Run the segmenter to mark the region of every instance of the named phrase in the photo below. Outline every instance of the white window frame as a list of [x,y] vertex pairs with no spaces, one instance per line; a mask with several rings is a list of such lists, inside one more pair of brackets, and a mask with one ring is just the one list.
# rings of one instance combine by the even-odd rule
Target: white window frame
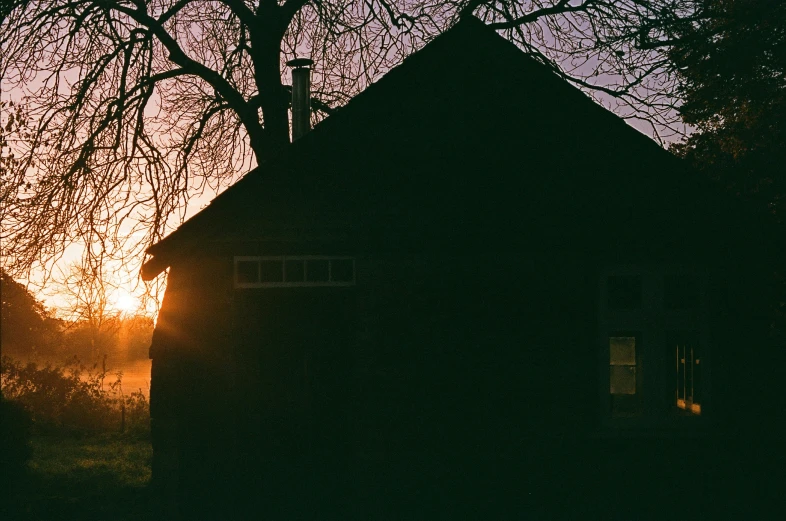
[[[288,255],[286,256],[235,256],[233,270],[234,287],[240,289],[295,287],[347,287],[356,285],[356,257],[348,256],[316,255]],[[280,261],[282,265],[283,282],[238,282],[238,262],[259,262],[263,261]],[[307,281],[308,260],[328,260],[328,281]],[[332,260],[352,261],[352,280],[332,281]],[[286,281],[286,261],[303,261],[304,281]]]

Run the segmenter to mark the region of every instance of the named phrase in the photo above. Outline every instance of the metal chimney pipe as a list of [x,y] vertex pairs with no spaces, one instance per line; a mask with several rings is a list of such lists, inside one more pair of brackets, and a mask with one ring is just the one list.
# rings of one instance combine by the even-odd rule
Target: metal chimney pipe
[[288,66],[292,67],[292,140],[293,142],[305,134],[310,130],[310,119],[311,115],[310,100],[310,66],[313,65],[313,61],[306,58],[297,58],[287,62]]

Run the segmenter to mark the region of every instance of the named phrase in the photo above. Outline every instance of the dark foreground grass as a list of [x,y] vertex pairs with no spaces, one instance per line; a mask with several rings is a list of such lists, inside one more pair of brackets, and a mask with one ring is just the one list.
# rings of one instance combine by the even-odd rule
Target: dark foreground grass
[[[211,495],[196,496],[182,520],[261,519],[260,510],[272,510],[271,519],[374,519],[439,520],[443,519],[632,520],[652,521],[690,519],[726,520],[757,519],[783,519],[786,511],[786,445],[779,441],[692,443],[680,440],[674,443],[635,441],[598,442],[591,450],[572,451],[562,442],[531,451],[523,463],[506,453],[495,458],[462,459],[471,473],[450,464],[451,456],[432,469],[425,463],[429,457],[406,459],[412,465],[370,464],[369,468],[342,481],[336,466],[321,481],[308,472],[315,488],[310,495],[301,481],[286,482],[286,473],[274,473],[274,482],[283,483],[276,490],[288,489],[292,495],[273,504],[251,503],[253,510],[235,507],[236,516],[210,516],[200,505],[209,503]],[[149,441],[117,436],[71,437],[63,435],[33,438],[33,456],[26,475],[15,480],[15,489],[0,506],[0,520],[25,521],[141,521],[174,518],[151,508],[150,467],[152,452]],[[328,491],[352,489],[345,506]],[[222,502],[218,509],[224,513],[230,503]],[[306,495],[315,501],[312,506],[303,501]],[[257,497],[248,489],[246,498]]]
[[150,465],[152,453],[150,441],[106,435],[86,437],[58,436],[33,437],[33,455],[26,474],[15,481],[12,492],[0,510],[3,519],[24,521],[31,520],[78,520],[82,521],[101,520],[142,520],[151,518],[149,492],[148,487],[151,475]]

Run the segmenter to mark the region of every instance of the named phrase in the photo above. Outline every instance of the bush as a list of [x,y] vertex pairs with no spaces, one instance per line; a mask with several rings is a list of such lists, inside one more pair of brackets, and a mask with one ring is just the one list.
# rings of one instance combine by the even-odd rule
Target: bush
[[24,473],[26,465],[32,454],[30,442],[32,421],[30,415],[20,403],[7,400],[3,396],[0,400],[0,470],[0,499],[6,499],[6,494],[10,494],[13,485],[17,484]]
[[4,397],[22,404],[32,417],[34,429],[40,433],[63,431],[78,433],[90,433],[116,431],[127,431],[136,434],[145,434],[149,432],[149,404],[143,395],[137,392],[127,396],[122,392],[122,373],[116,373],[114,381],[105,388],[104,383],[108,373],[97,370],[95,366],[89,370],[76,360],[64,365],[53,365],[49,363],[43,366],[32,363],[25,364],[4,356],[0,362],[0,386]]

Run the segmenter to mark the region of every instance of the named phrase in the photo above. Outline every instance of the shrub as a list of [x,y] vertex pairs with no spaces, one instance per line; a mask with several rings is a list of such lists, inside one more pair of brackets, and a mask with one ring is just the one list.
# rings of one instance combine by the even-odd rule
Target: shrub
[[4,356],[0,362],[0,385],[3,396],[22,404],[32,417],[34,429],[39,432],[65,431],[79,433],[118,431],[125,430],[138,434],[149,433],[149,404],[142,393],[133,393],[126,397],[122,391],[122,373],[118,373],[105,390],[104,382],[108,373],[98,370],[95,365],[92,369],[86,368],[75,359],[68,364],[55,366],[49,363],[41,367],[33,363],[24,364]]
[[0,470],[0,499],[6,499],[6,495],[11,493],[12,486],[20,482],[27,463],[32,454],[30,442],[32,421],[30,415],[20,403],[7,400],[3,396],[0,400]]

